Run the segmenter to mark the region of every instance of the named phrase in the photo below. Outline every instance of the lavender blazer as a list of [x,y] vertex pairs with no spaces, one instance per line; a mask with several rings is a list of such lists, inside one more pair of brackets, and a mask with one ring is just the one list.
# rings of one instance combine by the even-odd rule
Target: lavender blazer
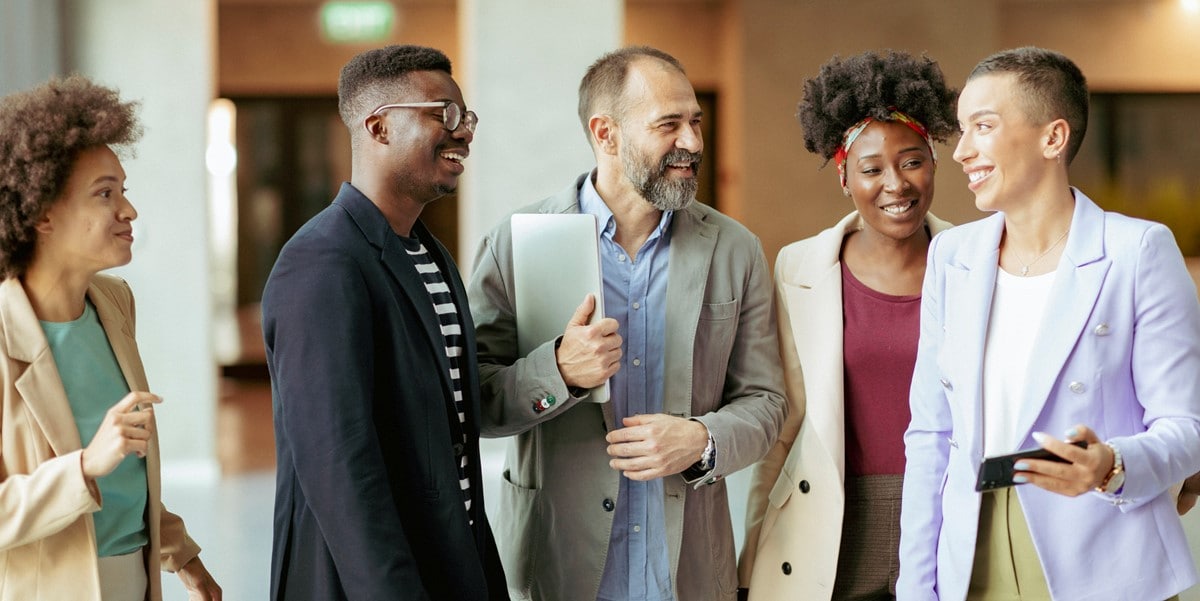
[[[1012,450],[1036,446],[1030,435],[1037,430],[1060,436],[1074,424],[1086,424],[1121,451],[1128,477],[1118,499],[1092,492],[1072,499],[1027,485],[1016,489],[1055,601],[1140,601],[1166,599],[1197,582],[1195,566],[1168,488],[1200,469],[1200,309],[1195,290],[1170,231],[1163,225],[1104,212],[1077,189],[1072,225],[1036,344]],[[912,420],[905,436],[907,461],[904,485],[898,597],[901,601],[965,599],[972,570],[981,496],[973,488],[982,455],[981,412],[983,352],[1005,216],[997,214],[947,231],[933,240],[924,286],[920,343],[911,392]]]

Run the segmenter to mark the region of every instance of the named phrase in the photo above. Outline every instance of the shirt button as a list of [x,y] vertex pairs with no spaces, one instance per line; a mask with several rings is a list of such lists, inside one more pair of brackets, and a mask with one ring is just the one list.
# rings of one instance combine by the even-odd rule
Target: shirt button
[[635,301],[632,305],[632,307],[635,311],[636,310],[640,309],[640,303],[636,302]]
[[602,503],[602,506],[605,512],[612,512],[615,506],[614,502],[609,498],[605,498]]
[[626,256],[620,253],[617,257],[618,262],[622,263],[626,261]]
[[637,525],[633,526],[633,530],[636,534],[637,533],[641,531],[641,529],[640,525]]
[[635,358],[634,360],[633,358],[632,364],[635,366],[640,366],[641,362],[640,359]]

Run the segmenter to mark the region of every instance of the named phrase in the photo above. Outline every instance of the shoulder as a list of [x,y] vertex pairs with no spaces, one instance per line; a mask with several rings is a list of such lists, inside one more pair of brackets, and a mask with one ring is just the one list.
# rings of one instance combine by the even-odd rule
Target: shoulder
[[482,241],[483,245],[493,245],[499,243],[507,243],[511,238],[511,219],[513,215],[524,214],[548,214],[579,213],[579,207],[578,195],[580,187],[587,173],[578,178],[571,184],[553,195],[523,206],[509,212],[486,233]]
[[843,240],[850,233],[861,228],[858,214],[855,210],[843,218],[836,224],[810,237],[790,243],[781,249],[776,260],[776,271],[780,274],[789,273],[806,266],[815,264],[830,265],[838,261]]
[[102,295],[105,299],[118,305],[124,309],[130,306],[133,301],[133,296],[131,288],[125,280],[117,276],[101,273],[93,276],[91,283],[92,289],[98,294]]

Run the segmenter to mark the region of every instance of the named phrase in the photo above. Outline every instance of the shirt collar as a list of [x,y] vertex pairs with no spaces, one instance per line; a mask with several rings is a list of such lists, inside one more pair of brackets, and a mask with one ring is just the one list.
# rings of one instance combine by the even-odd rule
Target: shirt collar
[[[615,232],[615,221],[612,211],[600,196],[595,188],[594,181],[596,171],[594,168],[584,182],[579,194],[580,209],[582,213],[590,214],[596,216],[598,234],[611,240]],[[674,211],[667,210],[663,212],[658,225],[651,239],[664,236],[669,230],[673,217]]]

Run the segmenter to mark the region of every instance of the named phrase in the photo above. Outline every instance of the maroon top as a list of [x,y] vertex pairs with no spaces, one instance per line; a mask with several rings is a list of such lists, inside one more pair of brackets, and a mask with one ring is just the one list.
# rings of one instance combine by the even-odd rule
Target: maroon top
[[846,473],[850,476],[903,474],[905,465],[903,435],[910,421],[909,391],[916,358],[919,334],[920,296],[891,296],[871,289],[856,279],[843,261],[841,268],[843,285],[845,432]]

